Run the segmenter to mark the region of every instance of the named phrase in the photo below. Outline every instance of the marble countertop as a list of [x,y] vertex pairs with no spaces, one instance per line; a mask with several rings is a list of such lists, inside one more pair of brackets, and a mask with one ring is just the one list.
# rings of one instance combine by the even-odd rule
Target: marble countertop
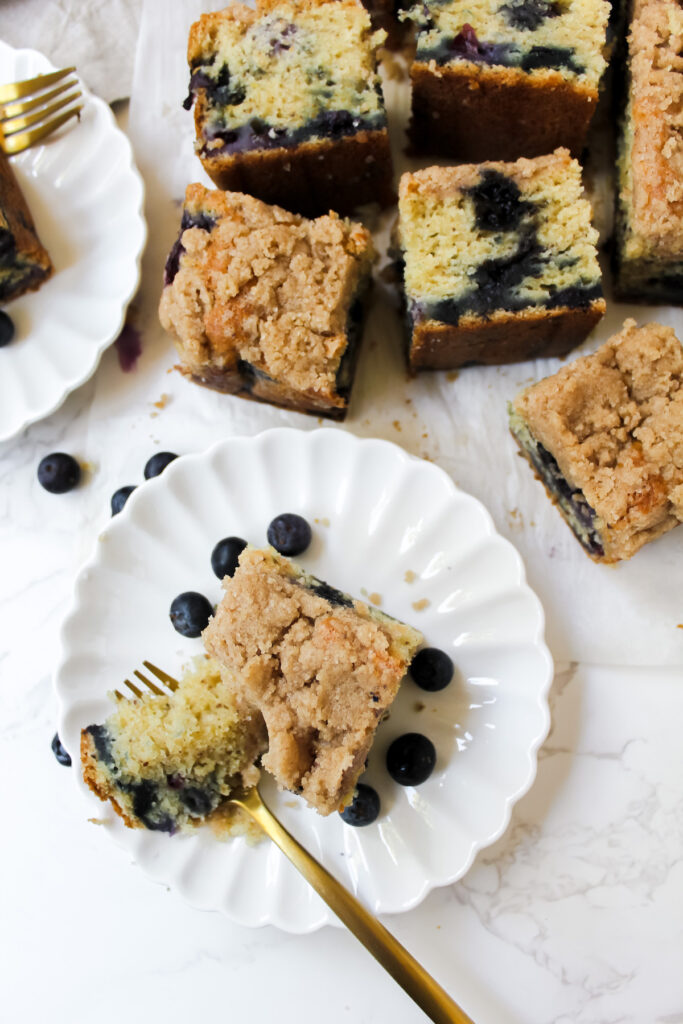
[[[0,780],[5,823],[0,852],[0,1020],[24,1022],[97,1020],[98,1024],[159,1020],[173,1024],[195,1019],[344,1024],[416,1024],[426,1018],[349,934],[331,927],[309,936],[290,936],[271,928],[249,931],[218,915],[191,910],[172,892],[147,880],[88,818],[88,810],[49,748],[56,721],[51,675],[58,652],[58,631],[77,571],[109,513],[109,496],[119,485],[137,480],[145,460],[156,448],[189,451],[183,412],[186,384],[165,375],[173,360],[159,339],[150,341],[135,373],[123,374],[114,348],[107,352],[95,376],[67,399],[61,409],[0,448],[0,666]],[[384,922],[480,1024],[683,1024],[683,664],[626,665],[617,619],[606,641],[614,656],[608,664],[570,661],[554,646],[558,660],[550,700],[553,727],[540,753],[536,782],[516,807],[504,837],[481,853],[460,883],[431,893],[420,907]],[[42,491],[35,478],[38,460],[50,450],[71,451],[91,466],[84,486],[58,499]],[[251,432],[248,403],[236,404],[234,432]],[[145,288],[154,290],[147,263],[137,307],[144,327]],[[163,411],[154,408],[162,390],[170,396]],[[399,441],[388,418],[383,435]],[[669,611],[683,621],[683,604]]]

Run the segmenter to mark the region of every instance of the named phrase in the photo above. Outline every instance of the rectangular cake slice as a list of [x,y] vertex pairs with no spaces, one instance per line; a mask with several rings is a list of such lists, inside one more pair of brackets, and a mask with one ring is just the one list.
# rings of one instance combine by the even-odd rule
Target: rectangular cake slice
[[261,199],[312,217],[332,209],[347,214],[360,204],[376,201],[385,206],[393,201],[392,170],[386,118],[377,68],[377,50],[385,33],[372,33],[369,14],[358,0],[257,0],[255,8],[237,2],[216,13],[204,15],[191,28],[188,50],[191,78],[187,105],[195,102],[196,150],[208,174],[220,188],[247,192]]
[[579,359],[523,391],[510,406],[511,431],[545,487],[588,554],[597,561],[612,562],[629,558],[644,545],[677,526],[683,519],[683,349],[672,329],[652,322],[638,329],[634,320],[626,320],[622,330],[591,355]]
[[52,274],[52,265],[48,254],[38,238],[33,220],[25,199],[7,158],[0,149],[0,304],[16,298],[28,291],[36,290]]
[[174,834],[209,821],[217,831],[229,830],[230,816],[225,813],[225,801],[235,792],[255,786],[260,774],[254,762],[265,748],[265,730],[260,715],[239,709],[217,665],[202,659],[182,676],[177,689],[169,696],[147,694],[136,700],[121,700],[104,724],[92,724],[81,733],[81,762],[85,782],[99,798],[110,803],[127,826]]
[[427,0],[411,10],[418,27],[416,57],[411,69],[412,89],[411,141],[416,152],[457,157],[462,160],[512,159],[546,154],[563,145],[578,157],[583,147],[586,132],[597,103],[599,82],[606,66],[604,54],[610,5],[606,0],[477,0]]
[[269,746],[262,764],[283,788],[302,794],[311,807],[326,816],[350,802],[358,777],[362,772],[378,725],[393,701],[413,655],[423,638],[417,631],[352,598],[312,576],[272,550],[246,548],[234,577],[223,580],[225,594],[203,636],[206,649],[226,670],[240,700],[260,712],[265,720]]
[[681,303],[683,299],[683,144],[681,111],[683,104],[683,11],[677,0],[633,0],[625,75],[625,107],[621,124],[619,143],[615,254],[615,291],[621,299]]
[[208,190],[198,184],[187,188],[180,233],[167,261],[160,310],[161,324],[172,334],[181,357],[181,371],[197,382],[220,391],[334,419],[343,419],[348,407],[360,342],[365,297],[370,286],[372,265],[375,255],[370,234],[359,224],[340,219],[333,213],[311,221],[243,194]]
[[580,165],[562,148],[547,156],[507,163],[496,162],[452,167],[433,167],[402,176],[400,184],[398,238],[403,271],[408,333],[408,356],[410,368],[452,369],[470,363],[498,364],[543,356],[561,356],[582,341],[605,311],[596,247],[597,231],[591,226],[591,207],[582,190]]

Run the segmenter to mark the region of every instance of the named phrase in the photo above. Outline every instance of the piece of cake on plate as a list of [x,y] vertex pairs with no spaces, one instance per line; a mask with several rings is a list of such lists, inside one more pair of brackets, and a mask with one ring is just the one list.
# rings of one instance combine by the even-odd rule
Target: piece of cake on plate
[[161,323],[173,336],[181,357],[181,370],[193,380],[214,389],[333,419],[342,419],[347,412],[361,338],[364,300],[369,288],[375,254],[369,232],[360,225],[329,214],[311,221],[243,194],[209,190],[198,184],[187,188],[180,233],[167,261],[160,310]]
[[81,762],[85,782],[102,801],[109,801],[127,826],[174,834],[179,831],[187,831],[208,821],[217,833],[246,830],[225,802],[232,794],[254,786],[260,777],[255,761],[265,748],[265,730],[260,715],[241,710],[217,666],[203,659],[183,675],[176,690],[169,695],[146,694],[135,700],[119,700],[115,709],[103,724],[92,724],[81,732]]
[[683,522],[683,349],[672,328],[653,323],[638,328],[635,321],[627,319],[622,330],[591,355],[579,359],[523,391],[510,406],[510,427],[521,449],[585,550],[597,561],[612,562],[629,558],[644,545]]
[[543,155],[562,145],[578,156],[583,148],[586,132],[597,103],[599,83],[606,66],[604,54],[610,5],[606,0],[479,0],[475,5],[466,0],[426,0],[410,12],[418,27],[416,56],[411,69],[412,113],[410,136],[415,152],[451,156],[471,161]]
[[50,257],[38,238],[33,220],[25,199],[7,158],[0,149],[0,303],[8,302],[29,291],[36,290],[53,273]]
[[683,47],[683,11],[677,0],[633,0],[625,75],[625,104],[620,131],[619,144],[615,252],[615,291],[621,299],[679,303],[683,301],[683,146],[681,109],[683,104],[683,81],[681,51]]
[[591,223],[591,205],[583,194],[580,165],[563,149],[546,156],[509,163],[496,162],[452,167],[434,167],[401,176],[397,238],[402,263],[408,332],[408,360],[411,368],[453,369],[469,363],[499,364],[544,356],[562,356],[583,340],[605,312],[596,247],[598,236]]
[[210,177],[220,188],[246,192],[287,209],[313,216],[333,210],[347,214],[360,204],[376,201],[385,206],[393,201],[392,169],[385,111],[377,68],[377,49],[385,34],[372,32],[368,13],[358,0],[257,0],[255,8],[236,2],[219,12],[204,15],[191,27],[188,50],[191,78],[187,106],[195,99],[196,151]]
[[202,637],[208,652],[226,670],[228,683],[236,688],[238,699],[262,714],[268,733],[268,751],[262,762],[281,787],[298,793],[320,813],[326,816],[350,802],[379,724],[394,699],[422,637],[420,633],[310,575],[274,551],[248,548],[242,553],[236,574],[223,580],[225,594]]

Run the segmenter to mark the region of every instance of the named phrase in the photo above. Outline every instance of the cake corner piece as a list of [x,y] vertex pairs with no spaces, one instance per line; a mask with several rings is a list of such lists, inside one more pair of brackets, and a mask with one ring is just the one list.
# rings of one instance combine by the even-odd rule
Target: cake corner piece
[[321,815],[330,815],[351,801],[378,726],[393,701],[413,655],[423,638],[420,633],[311,575],[271,549],[246,548],[236,573],[224,581],[225,594],[203,635],[207,652],[231,674],[240,700],[258,710],[265,720],[269,747],[262,763],[282,788],[298,793]]
[[53,273],[53,267],[48,253],[38,237],[33,219],[9,160],[0,148],[0,303],[6,303],[28,292],[37,290]]
[[645,545],[683,522],[683,349],[672,328],[651,322],[639,328],[634,320],[626,320],[621,331],[600,347],[593,355],[582,357],[522,391],[510,405],[510,429],[522,452],[583,547],[595,561],[610,563],[628,559]]

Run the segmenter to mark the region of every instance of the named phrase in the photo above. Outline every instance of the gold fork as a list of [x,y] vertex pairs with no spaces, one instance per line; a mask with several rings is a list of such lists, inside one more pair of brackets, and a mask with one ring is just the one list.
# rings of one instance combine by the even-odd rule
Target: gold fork
[[[472,1020],[451,998],[445,991],[379,921],[290,835],[264,804],[258,791],[255,787],[228,801],[246,811],[266,834],[280,849],[339,918],[435,1024],[473,1024]],[[175,691],[179,685],[178,681],[148,660],[142,664],[156,679],[171,691]],[[166,692],[144,673],[136,669],[134,675],[145,688],[159,696],[167,696]],[[143,690],[127,678],[123,684],[138,698],[143,697]],[[126,699],[118,689],[114,695],[119,699]]]
[[[83,105],[71,106],[82,94],[78,87],[78,81],[73,78],[62,81],[75,70],[74,66],[23,81],[0,86],[0,148],[9,156],[23,151],[52,133],[72,117],[79,115]],[[64,95],[70,89],[78,90]],[[56,88],[49,88],[60,82]]]

